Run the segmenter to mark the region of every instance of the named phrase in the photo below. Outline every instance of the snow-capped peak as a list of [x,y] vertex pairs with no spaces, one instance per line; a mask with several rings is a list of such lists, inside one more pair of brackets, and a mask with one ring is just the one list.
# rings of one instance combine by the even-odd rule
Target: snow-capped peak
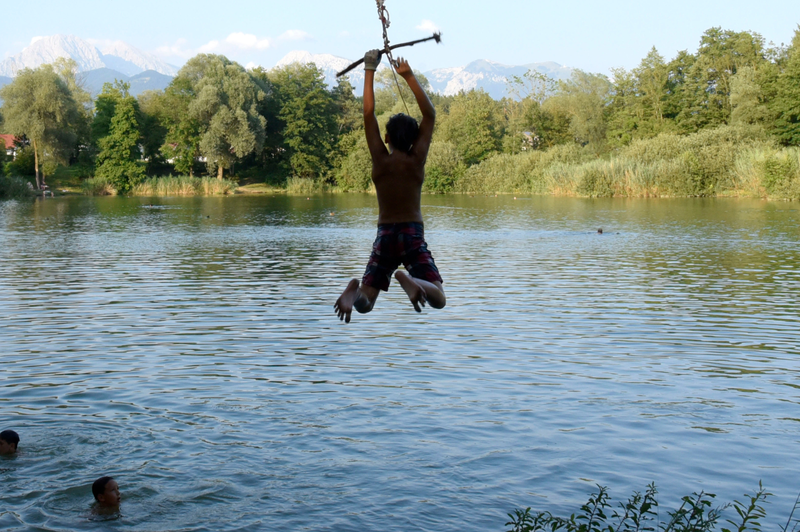
[[140,70],[127,75],[132,75],[143,71],[152,70],[165,75],[173,76],[177,73],[177,69],[167,64],[150,54],[142,51],[122,41],[116,41],[102,49],[103,59],[107,67],[127,73],[120,69],[113,66],[109,63],[116,62],[115,59],[120,59],[127,62]]
[[22,68],[37,68],[42,65],[52,63],[59,58],[70,58],[76,61],[79,71],[85,72],[102,68],[110,68],[128,75],[134,75],[147,70],[154,70],[165,75],[174,76],[177,69],[121,41],[116,42],[105,48],[103,52],[87,41],[72,35],[54,35],[34,39],[32,43],[18,54],[0,62],[0,76],[14,77]]
[[99,51],[85,40],[71,35],[55,35],[37,39],[18,54],[0,62],[0,75],[14,77],[22,68],[37,68],[43,64],[52,63],[59,58],[71,58],[75,60],[80,71],[86,71],[104,67]]

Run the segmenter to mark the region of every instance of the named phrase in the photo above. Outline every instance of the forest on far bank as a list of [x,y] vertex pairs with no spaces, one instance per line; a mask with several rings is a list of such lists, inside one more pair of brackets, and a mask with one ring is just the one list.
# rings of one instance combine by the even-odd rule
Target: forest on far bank
[[[689,196],[732,195],[800,199],[800,26],[789,46],[767,44],[759,34],[710,28],[702,36],[696,52],[683,51],[667,60],[654,47],[634,70],[614,69],[610,77],[576,70],[570,80],[556,81],[534,71],[508,81],[508,96],[498,101],[479,89],[450,96],[430,94],[437,111],[436,129],[426,168],[425,192],[552,194],[591,196]],[[190,59],[164,91],[150,91],[133,98],[126,83],[107,84],[94,101],[84,89],[74,61],[65,60],[20,72],[13,82],[0,89],[0,133],[15,136],[16,159],[9,160],[0,148],[0,173],[10,178],[31,178],[40,189],[50,176],[65,177],[82,183],[86,192],[129,193],[164,176],[208,176],[301,191],[370,191],[370,160],[364,136],[360,102],[348,80],[329,88],[317,66],[295,64],[270,70],[245,68],[221,55],[202,54]],[[376,111],[381,128],[391,115],[407,109],[419,118],[413,96],[401,80],[402,98],[390,69],[385,69],[376,76]],[[424,87],[431,88],[420,73],[416,73]]]

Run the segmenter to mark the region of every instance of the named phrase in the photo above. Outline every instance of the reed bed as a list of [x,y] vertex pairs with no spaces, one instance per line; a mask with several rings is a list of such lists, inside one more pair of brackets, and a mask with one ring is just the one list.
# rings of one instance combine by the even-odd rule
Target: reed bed
[[82,181],[81,186],[84,194],[92,196],[114,195],[118,195],[118,190],[112,186],[110,182],[106,178],[100,177],[93,177]]
[[168,176],[166,177],[152,177],[137,185],[132,190],[131,195],[138,196],[198,196],[225,195],[234,193],[237,187],[235,182],[228,180],[211,177]]
[[664,134],[651,139],[638,140],[602,158],[588,149],[575,146],[559,146],[546,151],[531,151],[513,155],[498,154],[468,169],[452,188],[457,192],[475,194],[522,193],[593,197],[676,197],[728,195],[790,199],[800,199],[800,148],[781,148],[766,138],[759,128],[726,126],[711,130],[705,130],[692,135]]
[[22,178],[12,176],[8,177],[0,176],[0,198],[19,198],[32,195],[34,192],[29,182]]
[[296,177],[292,177],[287,180],[286,187],[286,193],[292,195],[305,195],[322,193],[327,191],[328,187],[322,180]]

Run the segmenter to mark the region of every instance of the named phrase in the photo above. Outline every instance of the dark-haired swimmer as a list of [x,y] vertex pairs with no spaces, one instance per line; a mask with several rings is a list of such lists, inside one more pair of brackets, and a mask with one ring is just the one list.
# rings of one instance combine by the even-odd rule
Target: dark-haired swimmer
[[0,455],[11,455],[16,453],[20,439],[18,433],[12,430],[5,430],[0,433]]
[[[334,305],[338,318],[349,324],[353,307],[361,314],[371,311],[381,290],[387,291],[393,273],[417,312],[428,303],[435,308],[443,308],[446,303],[441,277],[424,239],[423,219],[420,205],[425,163],[432,138],[435,119],[434,107],[405,60],[399,57],[396,63],[396,73],[405,80],[415,97],[422,114],[422,121],[418,124],[414,118],[404,114],[393,115],[386,126],[385,144],[375,115],[374,76],[382,53],[378,50],[372,50],[364,56],[365,72],[363,112],[367,142],[372,160],[372,180],[376,188],[379,210],[377,237],[365,272],[361,280],[352,279]],[[409,272],[395,271],[401,263]]]
[[99,506],[108,509],[115,509],[119,507],[121,499],[121,496],[117,482],[111,477],[105,476],[96,480],[92,486],[92,493]]

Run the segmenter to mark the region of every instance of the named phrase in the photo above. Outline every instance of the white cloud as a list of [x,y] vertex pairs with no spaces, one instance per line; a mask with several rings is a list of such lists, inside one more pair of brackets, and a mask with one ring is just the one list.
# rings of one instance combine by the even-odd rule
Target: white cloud
[[287,30],[277,39],[284,41],[300,41],[311,40],[311,35],[305,31],[299,30]]
[[439,27],[432,20],[425,19],[419,24],[421,25],[416,26],[416,29],[428,32],[435,33],[440,31]]
[[187,59],[197,54],[196,51],[187,47],[187,40],[182,38],[177,40],[174,44],[159,47],[153,52],[157,55],[167,58],[177,57],[183,59]]
[[252,49],[263,50],[272,46],[269,38],[260,39],[256,36],[252,34],[246,34],[242,32],[237,32],[229,35],[225,40],[225,42],[239,49]]
[[[190,47],[186,39],[178,39],[174,44],[167,44],[157,48],[153,53],[165,59],[170,59],[178,58],[184,60],[188,59],[200,53],[231,54],[233,60],[238,52],[254,52],[263,51],[274,47],[278,44],[284,42],[302,41],[314,39],[309,33],[301,30],[288,30],[276,38],[262,37],[242,32],[235,32],[220,40],[216,39],[210,41],[197,48]],[[259,65],[253,63],[253,67]],[[99,40],[96,44],[101,44]]]
[[198,48],[197,53],[209,53],[214,51],[218,49],[220,45],[220,42],[216,40],[213,40]]
[[252,61],[246,64],[245,67],[246,70],[251,70],[257,67],[262,66]]

